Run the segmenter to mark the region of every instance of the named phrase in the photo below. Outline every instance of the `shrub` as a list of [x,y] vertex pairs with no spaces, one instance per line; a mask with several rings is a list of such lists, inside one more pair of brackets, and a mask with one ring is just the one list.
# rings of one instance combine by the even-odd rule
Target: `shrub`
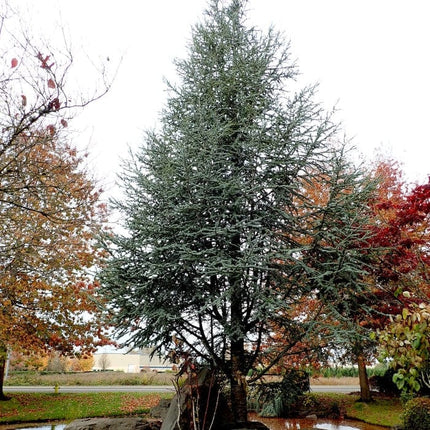
[[314,414],[320,417],[335,419],[341,419],[344,417],[346,410],[344,399],[340,396],[333,394],[328,395],[324,393],[310,393],[301,398],[301,403],[297,410],[297,411],[300,416],[304,416]]
[[[381,393],[392,396],[400,396],[401,392],[398,387],[393,381],[393,377],[397,371],[390,367],[391,368],[386,369],[384,373],[380,375],[376,374],[369,378],[369,382],[372,389],[377,390]],[[430,396],[430,387],[423,380],[422,376],[419,381],[420,385],[420,390],[416,393],[420,396]],[[405,395],[402,396],[405,397]]]
[[260,416],[271,417],[291,416],[291,411],[293,406],[304,392],[309,391],[310,387],[309,374],[303,371],[294,369],[288,369],[285,373],[281,382],[262,383],[255,386],[253,394],[251,394],[252,400],[251,406],[258,412]]
[[420,383],[421,389],[420,387],[419,395],[424,396],[430,396],[430,362],[426,362],[420,370]]
[[371,388],[376,390],[383,394],[394,396],[399,396],[400,392],[397,386],[393,381],[393,376],[396,370],[389,368],[381,375],[375,375],[370,378],[369,377],[369,381]]
[[430,398],[414,398],[406,403],[404,412],[402,416],[403,422],[404,430],[426,430],[430,429]]
[[[316,377],[334,378],[351,377],[358,377],[358,366],[335,366],[333,367],[324,367],[320,369],[313,371],[313,376]],[[376,367],[367,367],[367,373],[369,376],[378,375],[382,375],[386,369],[386,365],[377,365]]]
[[322,376],[327,378],[336,377],[334,378],[347,377],[357,377],[358,375],[358,369],[355,367],[344,367],[340,366],[342,367],[331,367],[323,368],[321,371]]

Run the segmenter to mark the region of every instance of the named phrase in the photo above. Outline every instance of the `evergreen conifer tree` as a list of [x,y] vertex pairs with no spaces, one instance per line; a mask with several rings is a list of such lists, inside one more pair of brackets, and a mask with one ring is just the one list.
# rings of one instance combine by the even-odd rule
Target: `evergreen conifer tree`
[[[124,217],[125,234],[114,235],[107,244],[111,257],[102,275],[106,295],[111,301],[120,335],[127,333],[130,345],[155,346],[157,351],[166,352],[180,342],[193,354],[223,372],[229,380],[235,418],[239,422],[247,420],[246,377],[262,350],[271,319],[288,316],[288,307],[305,295],[327,296],[333,302],[340,298],[339,280],[342,274],[342,294],[353,288],[363,268],[359,257],[360,225],[367,193],[362,177],[347,164],[342,148],[332,145],[338,128],[314,100],[315,86],[293,92],[297,71],[283,37],[272,29],[265,33],[247,26],[244,0],[233,0],[228,3],[212,0],[202,23],[194,25],[187,59],[176,61],[179,83],[170,87],[170,96],[161,117],[161,129],[147,133],[145,142],[126,167],[123,176],[124,199],[114,202]],[[313,205],[304,188],[322,181],[327,184],[330,196],[324,207]],[[300,322],[291,318],[284,325],[295,326],[301,337],[306,330],[299,329]]]

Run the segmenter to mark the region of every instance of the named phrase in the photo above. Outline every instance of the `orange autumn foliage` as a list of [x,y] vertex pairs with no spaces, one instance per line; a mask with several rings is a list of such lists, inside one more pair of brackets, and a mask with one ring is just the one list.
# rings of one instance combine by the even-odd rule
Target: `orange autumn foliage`
[[103,320],[98,306],[97,285],[88,273],[99,264],[102,253],[96,248],[95,235],[102,231],[106,215],[106,208],[100,201],[100,191],[83,167],[83,160],[74,149],[59,141],[52,140],[44,131],[21,137],[15,143],[14,151],[4,152],[0,160],[0,234],[2,238],[0,249],[0,350],[31,351],[55,350],[65,354],[71,354],[78,350],[92,352],[97,345],[108,342],[103,333]]
[[[430,234],[430,183],[407,187],[403,180],[400,166],[393,160],[379,160],[372,172],[372,177],[377,180],[377,185],[368,205],[369,210],[368,227],[369,236],[362,244],[364,254],[369,254],[368,265],[363,273],[368,289],[361,294],[350,298],[349,315],[350,321],[356,325],[358,331],[364,330],[363,335],[370,331],[383,328],[389,321],[389,315],[395,315],[415,300],[430,300],[429,275],[430,256],[429,252]],[[297,317],[304,321],[318,318],[322,324],[335,326],[340,324],[338,320],[328,319],[323,310],[318,310],[318,298],[309,296],[307,299],[296,304],[295,310]],[[295,346],[298,356],[286,361],[286,365],[306,362],[313,358],[309,353],[313,346],[324,347],[324,330],[318,336],[308,338],[306,344],[299,343]],[[311,205],[324,207],[328,199],[328,194],[321,182],[308,187],[308,198]],[[288,344],[289,338],[284,336],[283,327],[278,328],[274,326],[270,347],[274,351]],[[359,352],[366,350],[369,359],[375,351],[374,342],[360,342]],[[295,240],[303,244],[311,244],[313,239],[311,235],[296,235]],[[308,223],[303,230],[312,231],[312,218],[304,218]],[[404,291],[412,292],[410,297],[400,294]],[[357,345],[351,345],[351,351],[356,351]],[[316,211],[314,220],[318,222],[318,215]],[[319,362],[314,360],[314,365]]]
[[110,79],[106,79],[105,70],[97,73],[104,86],[89,97],[82,94],[72,94],[70,87],[74,58],[66,43],[63,50],[55,50],[46,46],[35,46],[36,39],[16,25],[14,12],[6,4],[2,13],[1,50],[3,61],[0,70],[0,400],[5,400],[2,387],[7,351],[26,352],[36,355],[39,351],[56,350],[65,354],[73,353],[79,349],[91,351],[99,342],[106,342],[103,332],[103,319],[98,306],[97,286],[90,272],[98,266],[101,255],[95,244],[95,236],[103,228],[107,209],[101,204],[100,191],[91,175],[84,167],[84,158],[64,139],[68,122],[76,112],[101,97],[110,89]]

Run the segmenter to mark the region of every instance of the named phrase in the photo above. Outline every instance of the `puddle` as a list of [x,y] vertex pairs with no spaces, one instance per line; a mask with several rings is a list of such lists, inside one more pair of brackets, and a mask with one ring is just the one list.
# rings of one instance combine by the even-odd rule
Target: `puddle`
[[0,430],[62,430],[65,428],[66,424],[53,423],[51,424],[46,423],[44,424],[18,424],[0,425]]
[[[345,430],[387,430],[386,427],[377,426],[355,421],[347,420],[338,421],[334,420],[319,420],[297,419],[265,418],[259,417],[255,414],[251,414],[250,419],[254,421],[259,421],[264,423],[272,430]],[[23,424],[19,426],[10,424],[12,425],[0,425],[0,430],[64,430],[66,424],[48,424],[40,425]]]
[[300,419],[267,418],[259,417],[255,414],[250,414],[250,419],[254,421],[258,421],[262,422],[272,430],[311,430],[315,429],[326,430],[387,430],[386,427],[368,424],[359,421],[347,420],[332,420],[322,419],[318,420]]
[[[260,417],[253,413],[250,413],[250,420],[263,422],[265,424],[272,430],[386,430],[388,428],[350,420],[341,420],[343,421],[322,419],[320,420],[298,419],[268,418]],[[61,423],[54,423],[50,424],[21,424],[0,425],[0,430],[64,430],[66,425]]]
[[[384,427],[371,425],[359,422],[344,420],[340,421],[330,420],[317,420],[295,419],[264,418],[255,416],[251,416],[250,419],[265,423],[271,430],[336,430],[388,430]],[[19,427],[12,425],[1,425],[0,430],[62,430],[65,428],[65,424],[49,424],[32,426],[29,424]]]

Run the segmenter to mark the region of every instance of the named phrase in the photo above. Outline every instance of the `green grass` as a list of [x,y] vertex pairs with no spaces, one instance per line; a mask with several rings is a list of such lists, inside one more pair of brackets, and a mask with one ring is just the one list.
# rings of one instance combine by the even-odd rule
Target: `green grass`
[[75,419],[88,417],[129,416],[136,415],[145,416],[153,406],[157,405],[161,398],[171,398],[174,394],[128,393],[111,393],[104,393],[56,394],[26,393],[20,393],[12,394],[9,401],[0,402],[0,423],[36,422],[49,421],[70,421]]
[[[10,401],[0,402],[0,423],[7,423],[55,421],[71,421],[75,419],[89,417],[100,417],[131,416],[135,415],[146,416],[151,408],[157,404],[161,398],[171,398],[173,393],[160,394],[142,393],[111,393],[53,394],[36,394],[20,393],[12,394]],[[389,427],[399,425],[401,421],[402,406],[399,399],[377,399],[371,403],[365,403],[357,402],[359,396],[330,393],[313,393],[306,395],[309,401],[329,409],[333,405],[341,405],[346,411],[346,417],[361,420],[370,424],[376,424]]]
[[371,403],[367,403],[357,402],[351,405],[347,410],[348,417],[361,420],[368,423],[373,424],[381,425],[389,427],[394,427],[401,424],[401,416],[403,409],[402,405],[399,399],[378,399]]
[[359,402],[359,396],[355,395],[331,393],[312,393],[306,395],[306,400],[312,404],[317,404],[320,409],[327,410],[331,410],[333,405],[337,405],[347,412],[345,417],[360,420],[367,423],[390,427],[401,425],[401,415],[403,408],[400,399],[396,398],[376,398],[373,402],[367,403]]

